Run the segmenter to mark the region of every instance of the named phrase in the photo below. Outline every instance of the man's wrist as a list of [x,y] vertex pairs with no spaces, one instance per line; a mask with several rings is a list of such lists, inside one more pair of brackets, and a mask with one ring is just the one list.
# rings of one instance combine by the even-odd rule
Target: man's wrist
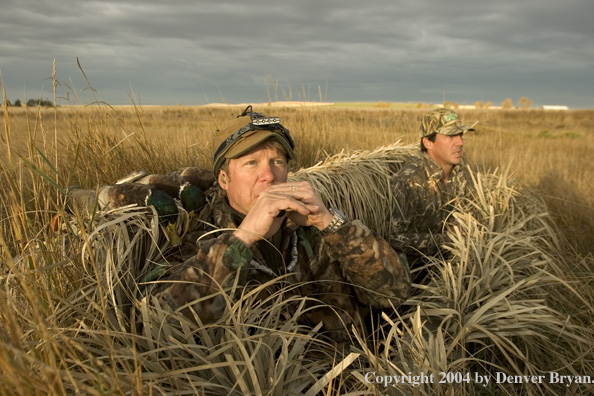
[[258,235],[252,232],[239,228],[233,232],[233,235],[246,246],[250,248],[254,243],[263,238]]
[[229,243],[223,257],[222,261],[225,266],[232,269],[236,269],[246,267],[249,263],[253,257],[253,253],[250,249],[243,241],[236,237],[234,238],[232,237],[229,241]]
[[335,232],[348,222],[347,218],[342,212],[334,208],[329,209],[329,211],[333,216],[332,220],[323,230],[318,230],[319,234],[323,237],[334,233]]

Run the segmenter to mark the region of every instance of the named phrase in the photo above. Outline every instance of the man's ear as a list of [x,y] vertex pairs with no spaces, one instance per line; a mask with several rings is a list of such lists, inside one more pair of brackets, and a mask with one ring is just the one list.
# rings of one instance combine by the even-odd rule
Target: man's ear
[[227,190],[227,184],[228,176],[227,176],[225,171],[223,170],[222,169],[219,173],[218,180],[218,184],[225,190]]
[[433,144],[435,142],[433,142],[429,139],[427,137],[423,137],[423,143],[424,147],[428,150],[432,150]]

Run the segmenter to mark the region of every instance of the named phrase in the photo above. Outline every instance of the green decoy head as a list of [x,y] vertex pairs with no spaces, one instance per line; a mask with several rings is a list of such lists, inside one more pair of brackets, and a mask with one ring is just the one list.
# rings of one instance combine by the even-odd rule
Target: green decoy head
[[153,206],[156,210],[158,214],[161,223],[172,223],[177,220],[178,210],[177,206],[173,197],[163,191],[151,188],[146,198],[146,206]]
[[180,188],[179,193],[179,197],[183,208],[189,212],[195,212],[202,208],[206,203],[206,197],[203,191],[198,187],[186,181]]
[[177,206],[173,197],[163,191],[151,188],[146,198],[146,206],[153,206],[158,214],[160,223],[165,226],[166,232],[172,245],[176,246],[181,244],[182,242],[176,227],[176,223],[179,212]]

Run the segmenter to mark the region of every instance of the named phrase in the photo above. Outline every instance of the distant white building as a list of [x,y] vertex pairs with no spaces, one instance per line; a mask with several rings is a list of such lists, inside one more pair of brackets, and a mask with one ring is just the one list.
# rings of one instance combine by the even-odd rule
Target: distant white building
[[569,110],[569,107],[564,105],[543,105],[542,108],[544,110]]

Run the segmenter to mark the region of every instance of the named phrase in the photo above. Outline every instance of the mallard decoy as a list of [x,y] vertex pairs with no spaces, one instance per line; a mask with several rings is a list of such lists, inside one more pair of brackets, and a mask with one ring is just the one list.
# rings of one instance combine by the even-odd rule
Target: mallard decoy
[[197,186],[186,181],[179,189],[179,198],[184,209],[189,212],[196,212],[203,207],[206,203],[206,196],[204,192]]
[[78,214],[86,216],[92,215],[99,208],[97,196],[97,190],[88,190],[82,189],[77,185],[69,186],[66,190],[66,210],[72,214]]
[[136,171],[119,180],[116,184],[125,184],[124,180],[135,183],[147,185],[167,193],[172,197],[179,199],[183,207],[189,212],[193,211],[196,212],[206,204],[205,190],[211,187],[214,182],[214,177],[211,172],[203,168],[193,167],[188,167],[165,174],[147,174],[143,171]]
[[158,190],[164,191],[172,197],[179,199],[183,208],[189,212],[193,211],[196,212],[206,204],[206,198],[202,189],[195,185],[183,179],[174,173],[166,174],[168,175],[151,174],[140,179],[135,183],[146,184]]
[[[88,190],[82,189],[77,185],[66,187],[65,212],[78,216],[89,217],[95,213],[99,208],[96,190]],[[61,228],[63,223],[62,220],[62,213],[57,213],[52,219],[50,227],[53,232],[58,232]]]
[[212,187],[215,181],[215,177],[213,173],[212,169],[209,169],[197,167],[185,167],[171,173],[177,172],[177,173],[181,179],[194,185],[198,187],[203,191],[206,191]]
[[203,191],[206,191],[212,187],[215,181],[214,175],[211,169],[196,167],[185,167],[173,171],[167,174],[147,174],[147,172],[142,170],[132,172],[126,176],[118,180],[115,184],[120,184],[134,182],[138,182],[152,185],[157,188],[167,190],[173,196],[177,196],[177,190],[184,182],[188,182],[198,187]]
[[117,208],[133,204],[141,206],[154,206],[161,219],[166,220],[173,218],[178,215],[178,210],[174,199],[170,195],[163,191],[156,189],[149,185],[137,183],[122,183],[108,186],[101,188],[98,195],[98,201],[101,209],[105,210]]
[[184,182],[183,180],[176,175],[172,174],[149,174],[137,180],[136,183],[148,185],[156,189],[164,191],[174,198],[179,198],[179,194],[180,188]]
[[174,198],[165,192],[146,184],[134,183],[122,183],[104,187],[98,193],[98,201],[100,206],[103,210],[116,208],[128,205],[135,204],[142,206],[153,206],[158,214],[160,223],[165,226],[166,231],[172,244],[175,245],[181,244],[181,239],[176,228],[176,223],[179,212],[176,204]]
[[173,196],[178,197],[179,188],[186,182],[191,184],[199,188],[204,192],[213,186],[215,179],[212,170],[198,167],[186,167],[171,172],[167,174],[152,174],[141,177],[135,181],[144,184],[149,184],[156,188],[166,191]]

